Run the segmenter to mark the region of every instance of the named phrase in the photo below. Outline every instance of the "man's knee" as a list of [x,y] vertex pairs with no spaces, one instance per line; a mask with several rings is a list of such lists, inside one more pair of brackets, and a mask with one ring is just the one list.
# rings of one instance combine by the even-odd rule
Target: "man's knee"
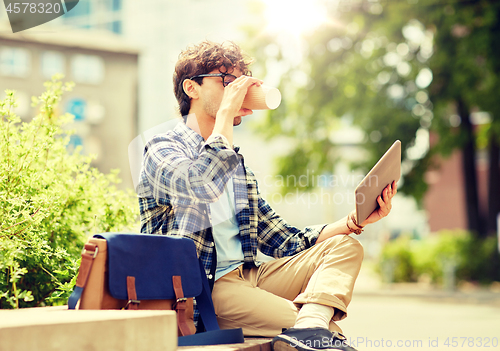
[[354,256],[362,260],[364,256],[364,249],[360,241],[353,237],[348,235],[338,235],[328,239],[327,239],[325,243],[327,247],[325,251],[334,252],[338,253],[339,250],[350,256]]
[[364,256],[364,248],[359,240],[350,236],[346,235],[347,239],[352,250],[355,252],[356,256],[359,256],[362,260]]

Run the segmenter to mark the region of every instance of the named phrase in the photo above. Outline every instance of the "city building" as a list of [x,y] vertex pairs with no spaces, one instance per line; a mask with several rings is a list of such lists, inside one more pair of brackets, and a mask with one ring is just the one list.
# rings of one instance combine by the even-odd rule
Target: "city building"
[[[436,156],[434,161],[438,164],[438,168],[427,171],[425,179],[428,185],[428,190],[424,197],[424,204],[427,214],[429,225],[431,232],[436,232],[445,229],[468,229],[463,159],[462,150],[455,150],[448,158]],[[488,180],[490,167],[499,167],[499,164],[495,165],[490,165],[488,159],[487,150],[478,150],[476,157],[476,173],[479,208],[480,212],[485,215],[488,213]]]
[[72,92],[66,92],[59,107],[61,113],[68,112],[75,116],[74,127],[76,132],[71,141],[72,146],[82,145],[84,153],[98,155],[93,165],[105,173],[116,168],[121,169],[122,187],[132,187],[127,151],[128,145],[138,133],[138,67],[139,53],[138,49],[124,42],[120,36],[109,32],[92,31],[61,27],[52,27],[52,31],[28,31],[12,34],[8,22],[0,22],[0,88],[2,97],[5,89],[16,90],[20,106],[16,111],[19,116],[28,121],[36,112],[31,106],[31,96],[39,96],[44,90],[43,83],[51,78],[54,73],[61,73],[65,75],[65,81],[73,81],[76,85]]

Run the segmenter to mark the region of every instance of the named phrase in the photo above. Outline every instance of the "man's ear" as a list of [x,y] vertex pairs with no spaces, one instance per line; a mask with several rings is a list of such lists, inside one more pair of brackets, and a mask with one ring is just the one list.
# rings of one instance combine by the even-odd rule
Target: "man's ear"
[[185,79],[183,82],[183,89],[186,94],[192,99],[198,99],[198,92],[197,88],[198,84],[192,80],[188,79]]

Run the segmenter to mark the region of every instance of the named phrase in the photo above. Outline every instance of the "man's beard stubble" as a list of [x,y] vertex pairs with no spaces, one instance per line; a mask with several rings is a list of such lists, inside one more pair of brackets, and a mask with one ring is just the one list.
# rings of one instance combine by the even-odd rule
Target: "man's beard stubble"
[[[215,119],[220,105],[218,106],[212,102],[206,100],[203,106],[206,113],[210,116]],[[233,120],[233,126],[237,126],[241,124],[242,120],[242,116],[236,116]]]

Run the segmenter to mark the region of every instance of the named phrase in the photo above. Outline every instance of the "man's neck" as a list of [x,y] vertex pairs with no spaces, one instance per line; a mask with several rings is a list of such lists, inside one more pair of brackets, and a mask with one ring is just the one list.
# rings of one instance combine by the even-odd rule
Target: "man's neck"
[[210,135],[211,135],[215,124],[215,119],[208,116],[204,118],[198,114],[190,111],[187,117],[186,121],[186,125],[194,131],[201,135],[206,141]]

